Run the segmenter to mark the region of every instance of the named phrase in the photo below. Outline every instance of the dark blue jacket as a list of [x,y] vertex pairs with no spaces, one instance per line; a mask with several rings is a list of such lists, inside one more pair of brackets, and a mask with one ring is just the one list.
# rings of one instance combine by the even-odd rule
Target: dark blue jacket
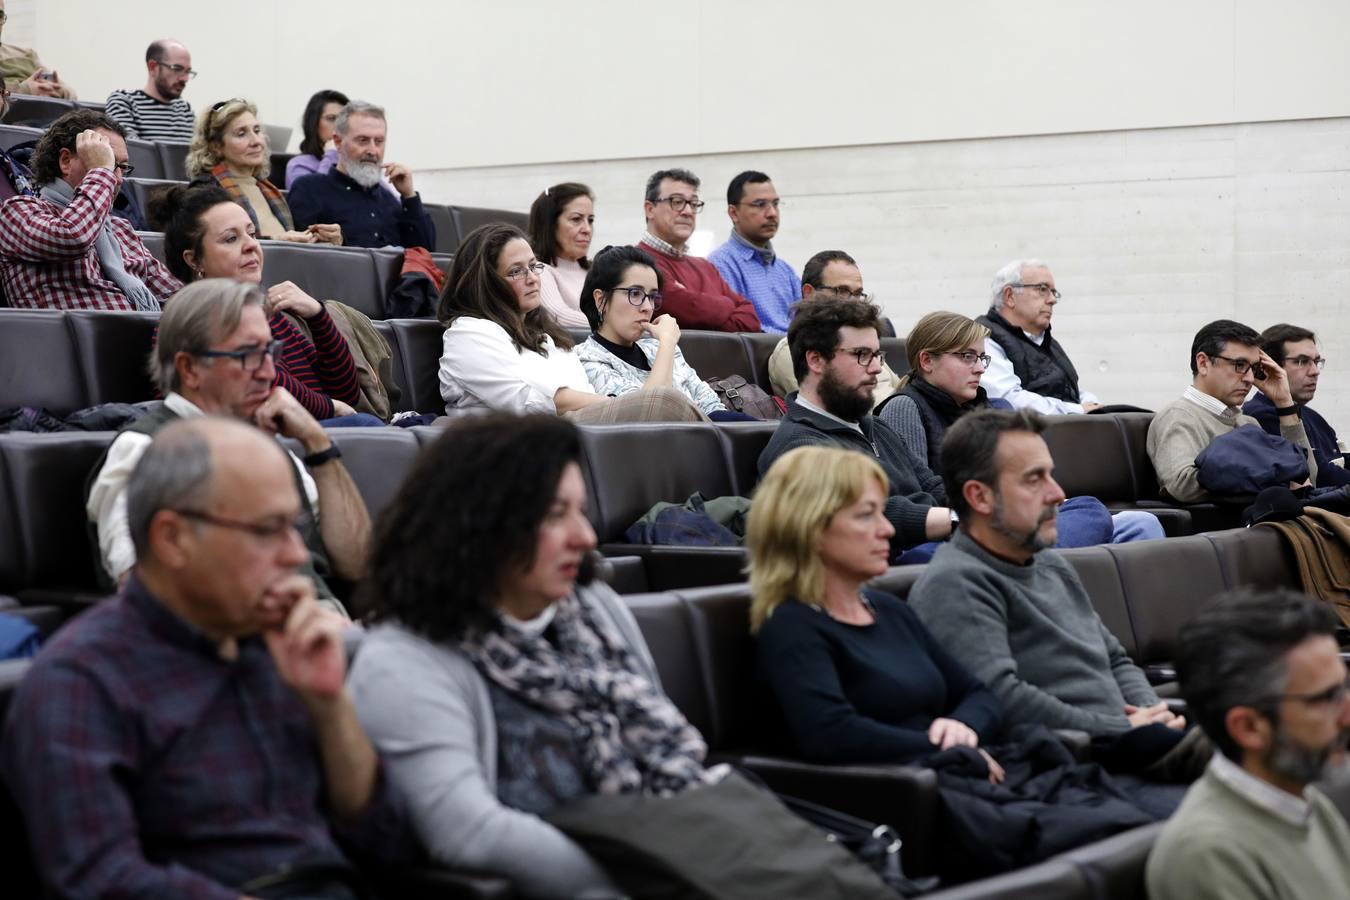
[[380,183],[366,189],[335,168],[324,174],[310,175],[299,179],[289,189],[287,200],[297,229],[302,230],[313,224],[337,223],[342,227],[344,246],[376,248],[393,245],[404,247],[421,247],[433,252],[435,248],[435,230],[418,194],[400,201]]
[[1237,428],[1214,439],[1195,459],[1200,486],[1210,493],[1222,495],[1254,495],[1269,487],[1283,486],[1306,479],[1309,473],[1305,450],[1279,435],[1270,435],[1257,426],[1248,424]]
[[[1318,470],[1317,487],[1336,487],[1350,485],[1350,472],[1340,466],[1333,465],[1331,461],[1345,458],[1339,449],[1336,432],[1324,418],[1307,406],[1300,406],[1300,417],[1314,455]],[[1256,419],[1268,434],[1280,435],[1279,418],[1271,401],[1264,394],[1258,393],[1244,405],[1243,412]]]

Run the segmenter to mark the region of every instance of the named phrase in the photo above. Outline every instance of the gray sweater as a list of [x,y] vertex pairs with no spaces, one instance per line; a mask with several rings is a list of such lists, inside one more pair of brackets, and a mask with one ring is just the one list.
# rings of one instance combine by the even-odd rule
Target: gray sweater
[[[434,862],[507,877],[522,895],[532,898],[572,898],[590,891],[615,892],[605,872],[566,835],[536,816],[500,804],[496,789],[498,752],[495,719],[487,684],[472,663],[455,648],[433,643],[396,624],[382,624],[368,633],[359,649],[348,682],[361,723],[382,756],[388,776],[405,797],[414,829]],[[578,597],[611,624],[626,639],[642,673],[660,688],[654,664],[633,616],[610,588],[599,583],[578,590]]]
[[1004,704],[1006,725],[1039,724],[1051,728],[1083,730],[1093,735],[1121,734],[1131,728],[1123,708],[1126,703],[1142,706],[1158,703],[1157,695],[1116,638],[1101,621],[1074,570],[1053,549],[1040,552],[1024,567],[994,557],[961,530],[947,545],[941,546],[909,595],[910,604],[940,643],[993,691]]

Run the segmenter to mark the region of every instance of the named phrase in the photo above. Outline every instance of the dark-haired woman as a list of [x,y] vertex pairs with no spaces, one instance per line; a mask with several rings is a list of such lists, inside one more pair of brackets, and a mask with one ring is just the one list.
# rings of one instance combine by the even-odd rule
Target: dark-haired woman
[[714,780],[702,763],[707,747],[661,691],[652,658],[631,614],[615,592],[587,576],[595,535],[587,519],[578,434],[574,426],[553,416],[485,416],[458,420],[420,458],[380,523],[367,587],[379,622],[365,637],[348,682],[363,726],[381,753],[389,776],[407,799],[412,825],[434,862],[508,877],[526,897],[578,897],[589,891],[614,893],[606,874],[586,853],[541,817],[571,800],[595,793],[671,794]]
[[546,267],[540,274],[542,303],[558,323],[567,328],[586,327],[589,323],[578,305],[589,266],[587,255],[594,228],[594,197],[589,187],[579,183],[562,183],[546,189],[531,206],[527,228],[530,240],[538,258]]
[[662,277],[653,260],[643,251],[632,246],[608,247],[593,260],[582,290],[581,309],[594,333],[575,349],[592,386],[598,394],[616,396],[663,387],[675,387],[712,420],[750,418],[727,410],[713,389],[687,364],[678,346],[681,331],[673,316],[658,314],[662,301]]
[[438,318],[446,326],[439,372],[440,389],[448,416],[463,412],[557,413],[587,423],[631,421],[699,421],[707,418],[679,391],[667,386],[614,398],[595,393],[564,329],[541,307],[540,264],[523,232],[511,225],[490,224],[471,231],[458,248],[439,303]]
[[[274,337],[283,343],[276,360],[277,374],[275,383],[287,389],[315,418],[329,424],[383,426],[380,418],[353,410],[361,398],[355,361],[348,345],[324,305],[288,281],[267,288],[269,323]],[[255,227],[246,212],[222,189],[213,185],[175,186],[152,197],[151,216],[164,224],[166,265],[184,284],[211,276],[258,284],[262,282],[263,258]],[[288,313],[304,321],[310,333],[309,338],[282,313]]]
[[302,140],[300,146],[300,153],[289,160],[284,173],[284,184],[288,187],[301,177],[314,174],[325,174],[337,164],[337,153],[333,140],[336,120],[341,110],[350,100],[346,95],[337,90],[320,90],[309,98],[302,116]]

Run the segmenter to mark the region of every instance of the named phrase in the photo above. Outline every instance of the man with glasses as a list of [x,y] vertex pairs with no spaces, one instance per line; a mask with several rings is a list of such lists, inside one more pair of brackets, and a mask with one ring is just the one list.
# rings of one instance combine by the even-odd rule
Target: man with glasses
[[[871,297],[864,289],[862,275],[854,258],[840,249],[817,252],[807,262],[802,272],[801,283],[802,302],[806,302],[817,296],[835,296],[870,301]],[[778,342],[769,359],[768,368],[771,385],[776,395],[786,399],[799,388],[787,337]],[[888,366],[883,357],[873,394],[874,406],[878,405],[900,388],[900,377]]]
[[1279,423],[1279,434],[1308,453],[1310,470],[1316,478],[1316,465],[1300,415],[1300,409],[1292,399],[1287,372],[1261,349],[1262,338],[1253,328],[1231,320],[1215,320],[1198,331],[1191,346],[1192,383],[1179,398],[1161,409],[1149,423],[1146,446],[1164,496],[1187,504],[1212,500],[1211,494],[1200,485],[1196,458],[1216,439],[1246,425],[1260,426],[1256,419],[1242,413],[1242,404],[1253,386],[1271,401]]
[[[342,846],[385,863],[411,862],[414,839],[345,689],[345,620],[316,601],[314,584],[301,573],[310,556],[302,539],[308,510],[288,454],[256,427],[197,412],[160,429],[125,485],[125,518],[137,565],[121,591],[70,623],[34,664],[17,690],[3,742],[3,773],[25,820],[37,869],[51,897],[318,898],[357,900],[365,896]],[[239,326],[210,346],[234,347],[270,339],[260,308],[250,304]],[[185,384],[207,368],[234,369],[231,382],[252,382],[235,361],[179,351],[177,366]],[[202,299],[201,293],[171,303],[165,320],[182,304]],[[184,323],[174,319],[160,333],[163,342]]]
[[1350,880],[1350,828],[1334,803],[1313,783],[1330,779],[1344,784],[1350,723],[1345,670],[1335,636],[1338,619],[1327,605],[1295,593],[1241,593],[1220,598],[1181,630],[1176,660],[1181,692],[1194,719],[1219,749],[1153,845],[1146,868],[1147,895],[1154,900],[1241,900],[1345,897]]
[[[691,172],[680,168],[657,171],[648,179],[644,204],[647,230],[637,245],[652,256],[664,278],[664,310],[675,318],[681,328],[726,331],[761,331],[761,324],[751,303],[731,289],[713,264],[707,260],[687,255],[686,245],[695,228],[697,214],[705,205],[698,195],[700,180]],[[700,373],[710,377],[720,373]]]
[[112,214],[123,178],[132,172],[121,127],[102,113],[78,108],[58,118],[40,138],[31,159],[39,196],[14,196],[0,205],[0,282],[10,306],[25,308],[86,309],[154,311],[182,285],[144,246],[130,223]]
[[198,73],[192,69],[190,52],[180,43],[170,39],[162,39],[151,43],[144,54],[148,75],[144,89],[130,91],[116,90],[109,95],[105,107],[107,115],[123,127],[127,137],[148,141],[190,143],[194,132],[194,117],[190,104],[181,97],[187,85]]
[[[1287,375],[1292,402],[1299,407],[1299,416],[1308,437],[1317,466],[1317,487],[1337,487],[1350,485],[1350,474],[1344,466],[1346,460],[1334,428],[1319,414],[1307,406],[1315,394],[1321,373],[1326,363],[1319,350],[1315,334],[1307,329],[1284,323],[1269,327],[1260,335],[1264,352],[1283,367]],[[1280,435],[1279,417],[1272,402],[1262,393],[1258,393],[1244,404],[1243,412],[1255,418],[1269,434]]]
[[991,305],[987,313],[975,319],[991,331],[985,350],[992,359],[980,382],[990,398],[1006,399],[1014,408],[1026,408],[1044,414],[1079,414],[1099,408],[1101,404],[1094,395],[1080,387],[1077,372],[1067,354],[1051,334],[1051,322],[1054,308],[1060,297],[1053,275],[1045,264],[1035,259],[1011,261],[996,273],[991,288]]
[[733,225],[732,237],[709,255],[709,261],[713,263],[732,290],[751,301],[765,332],[786,333],[789,320],[788,307],[802,296],[802,285],[792,267],[775,253],[771,242],[779,227],[781,200],[768,175],[754,170],[740,173],[730,183],[727,191],[728,213]]
[[936,545],[931,542],[945,540],[952,532],[956,520],[947,503],[942,480],[908,450],[898,434],[871,414],[876,384],[883,365],[879,341],[880,311],[870,302],[829,294],[801,303],[790,325],[787,339],[800,388],[757,463],[762,476],[781,455],[799,446],[830,445],[860,451],[874,457],[888,474],[890,494],[884,514],[896,530],[891,540],[892,552],[906,563],[927,561]]
[[224,416],[251,423],[266,433],[296,439],[304,450],[303,459],[290,456],[303,514],[298,525],[309,553],[300,570],[309,575],[319,596],[341,610],[324,578],[332,573],[353,581],[364,573],[370,537],[368,512],[326,430],[283,388],[274,386],[276,346],[263,309],[265,294],[256,286],[220,279],[207,279],[185,287],[163,311],[151,363],[154,382],[165,398],[163,404],[123,429],[94,468],[85,505],[102,571],[121,585],[138,559],[128,517],[127,479],[163,427],[175,420],[206,415]]

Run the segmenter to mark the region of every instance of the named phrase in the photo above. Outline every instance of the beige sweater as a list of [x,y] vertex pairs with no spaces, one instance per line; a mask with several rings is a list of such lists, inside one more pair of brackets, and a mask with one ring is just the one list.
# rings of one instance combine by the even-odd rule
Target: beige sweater
[[[1182,398],[1164,407],[1152,419],[1147,433],[1146,450],[1155,470],[1163,495],[1184,503],[1204,502],[1212,496],[1200,486],[1195,459],[1216,438],[1244,425],[1259,425],[1256,419],[1232,410],[1221,416],[1212,413],[1190,400]],[[1309,449],[1310,445],[1303,424],[1293,426],[1281,425],[1281,435],[1306,451],[1312,481],[1316,481],[1316,464]]]

